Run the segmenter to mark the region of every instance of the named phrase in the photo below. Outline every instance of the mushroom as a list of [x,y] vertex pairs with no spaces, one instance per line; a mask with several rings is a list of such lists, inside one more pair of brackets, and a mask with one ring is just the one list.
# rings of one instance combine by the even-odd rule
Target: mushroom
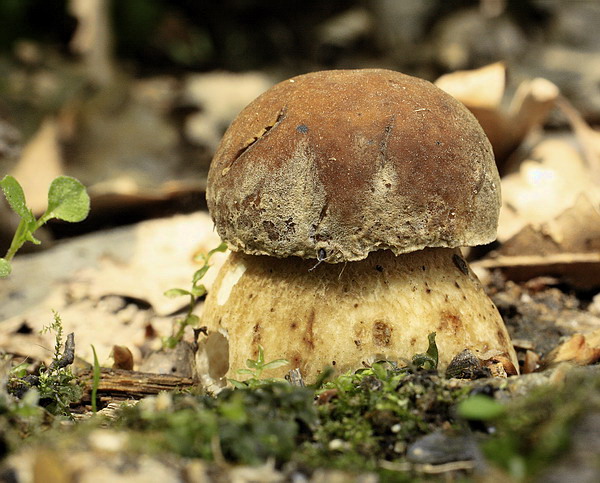
[[208,206],[218,232],[232,250],[206,300],[202,319],[209,332],[197,359],[205,382],[216,383],[224,376],[231,377],[263,346],[268,359],[286,358],[291,364],[273,372],[277,375],[298,367],[306,381],[313,381],[327,365],[344,372],[383,359],[401,361],[427,349],[428,334],[436,332],[440,368],[446,367],[455,355],[467,349],[479,355],[503,355],[517,365],[515,353],[500,314],[463,258],[459,247],[489,243],[495,239],[500,201],[500,183],[490,144],[476,119],[461,103],[428,82],[385,69],[318,71],[278,83],[247,106],[226,131],[209,169],[207,195]]

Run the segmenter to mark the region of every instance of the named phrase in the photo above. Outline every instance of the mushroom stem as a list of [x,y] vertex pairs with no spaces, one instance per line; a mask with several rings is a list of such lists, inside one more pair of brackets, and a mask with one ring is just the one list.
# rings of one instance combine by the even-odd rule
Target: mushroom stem
[[[339,372],[349,371],[381,359],[408,361],[415,354],[427,350],[428,333],[435,332],[439,353],[439,368],[444,369],[456,354],[466,349],[480,354],[489,353],[504,354],[518,367],[515,353],[500,315],[457,248],[429,248],[397,256],[388,250],[373,252],[364,260],[342,264],[320,264],[315,267],[313,261],[291,257],[283,259],[232,252],[223,266],[205,303],[203,322],[211,334],[222,334],[228,341],[228,367],[220,361],[221,373],[212,370],[210,378],[227,377],[236,378],[236,370],[246,367],[246,359],[256,359],[259,344],[264,347],[267,359],[286,358],[291,365],[274,370],[269,376],[281,376],[290,369],[299,368],[306,381],[312,382],[325,367],[332,366]],[[207,350],[200,349],[207,375],[212,361],[206,359]],[[224,337],[217,336],[221,345]]]

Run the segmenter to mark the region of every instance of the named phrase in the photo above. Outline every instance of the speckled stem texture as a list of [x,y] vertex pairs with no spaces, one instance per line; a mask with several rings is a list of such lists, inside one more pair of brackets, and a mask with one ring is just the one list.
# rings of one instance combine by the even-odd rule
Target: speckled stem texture
[[[315,262],[293,257],[287,259],[231,253],[206,300],[203,321],[210,333],[223,335],[229,342],[228,364],[216,360],[211,375],[213,379],[222,376],[237,378],[236,369],[246,368],[246,359],[256,359],[259,344],[264,347],[267,359],[286,358],[291,364],[264,376],[280,376],[292,368],[299,368],[307,381],[312,382],[326,366],[332,366],[338,371],[354,370],[374,361],[385,358],[402,362],[427,349],[427,335],[436,331],[440,358],[440,368],[444,368],[456,354],[467,348],[478,354],[494,352],[506,354],[518,368],[516,357],[503,322],[497,310],[457,249],[431,248],[397,256],[388,250],[371,253],[365,260],[334,265],[322,263],[315,267]],[[210,366],[204,348],[200,351],[205,369]],[[214,357],[222,357],[226,343],[217,354],[213,351]]]

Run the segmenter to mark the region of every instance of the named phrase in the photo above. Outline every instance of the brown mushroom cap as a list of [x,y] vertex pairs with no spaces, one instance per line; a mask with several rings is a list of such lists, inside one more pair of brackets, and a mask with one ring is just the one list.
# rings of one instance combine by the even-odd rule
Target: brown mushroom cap
[[219,235],[234,250],[256,255],[283,257],[323,258],[330,263],[363,259],[372,251],[389,249],[398,254],[434,247],[474,246],[495,240],[500,198],[500,183],[490,144],[474,116],[459,102],[427,81],[386,70],[366,69],[317,72],[299,76],[275,85],[245,108],[227,130],[213,160],[208,179],[207,201]]

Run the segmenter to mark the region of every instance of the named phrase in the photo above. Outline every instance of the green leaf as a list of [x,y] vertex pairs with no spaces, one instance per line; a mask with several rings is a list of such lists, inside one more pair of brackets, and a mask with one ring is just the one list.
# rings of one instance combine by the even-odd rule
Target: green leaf
[[235,379],[229,379],[228,377],[228,381],[237,389],[245,389],[247,386],[247,384],[241,381],[233,380]]
[[170,298],[173,298],[181,296],[188,296],[193,295],[192,293],[186,290],[178,288],[173,288],[164,292],[164,295]]
[[48,194],[48,208],[42,219],[56,218],[70,222],[78,222],[83,220],[87,217],[90,207],[90,200],[84,185],[76,179],[68,176],[60,176],[53,180],[50,186]]
[[0,278],[4,278],[9,276],[11,272],[11,266],[9,262],[5,259],[4,258],[0,258]]
[[285,359],[279,359],[268,362],[261,369],[266,370],[278,368],[286,365],[290,362]]
[[470,397],[461,402],[458,406],[457,409],[458,414],[465,419],[474,420],[488,420],[496,418],[502,414],[505,410],[503,405],[497,401],[485,395],[478,394]]
[[30,209],[26,205],[25,195],[21,186],[15,178],[7,174],[0,182],[0,185],[9,204],[12,210],[28,222],[34,221],[34,217]]
[[437,333],[433,332],[428,335],[428,348],[425,353],[417,354],[412,358],[412,363],[417,367],[422,367],[426,369],[437,369],[438,363],[438,351],[435,339]]
[[258,366],[262,367],[262,364],[263,366],[265,360],[264,353],[264,349],[259,343],[258,348],[258,354],[256,362]]
[[226,243],[222,242],[220,245],[215,248],[210,250],[207,254],[207,258],[210,258],[214,253],[219,252],[225,252],[228,248]]
[[211,265],[204,265],[203,267],[198,270],[194,273],[192,283],[195,285],[198,281],[202,279],[209,269]]
[[384,381],[387,379],[388,372],[387,370],[382,363],[377,362],[372,365],[372,370],[375,375],[379,380]]
[[24,229],[23,234],[25,241],[29,241],[36,245],[41,244],[41,241],[35,237],[34,237],[33,233],[37,230],[36,221],[33,217],[31,221],[25,220],[25,225]]
[[92,387],[91,400],[93,414],[97,412],[97,391],[99,386],[100,378],[100,366],[95,348],[92,344],[91,346],[93,354],[93,376]]
[[206,294],[207,292],[207,290],[205,286],[203,285],[199,285],[197,286],[193,286],[191,293],[194,297],[200,297]]
[[187,315],[184,321],[185,326],[186,325],[193,326],[198,324],[200,320],[198,316],[194,314],[191,314]]

